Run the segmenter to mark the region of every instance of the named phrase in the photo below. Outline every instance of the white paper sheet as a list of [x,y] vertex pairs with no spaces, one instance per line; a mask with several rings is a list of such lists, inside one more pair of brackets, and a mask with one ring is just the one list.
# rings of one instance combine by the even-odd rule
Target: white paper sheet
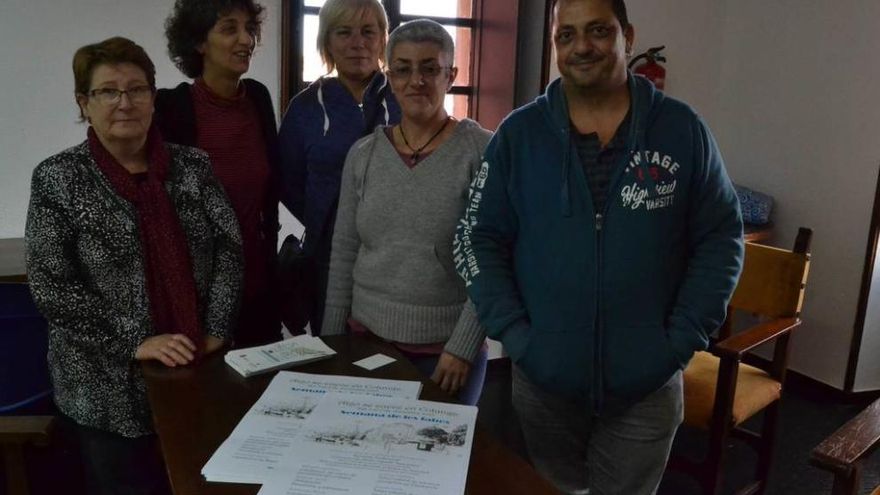
[[285,464],[297,467],[285,475],[266,481],[258,495],[381,495],[452,495],[464,493],[477,412],[477,407],[392,398],[332,395],[328,394],[316,408],[303,427]]
[[343,376],[320,375],[282,371],[277,374],[265,391],[203,468],[202,473],[208,481],[260,484],[280,472],[292,469],[286,461],[302,426],[323,397],[329,392],[350,395],[361,394],[384,397],[418,398],[421,388],[421,382],[362,378]]
[[380,353],[378,353],[371,356],[354,362],[353,364],[368,370],[373,370],[396,361],[395,359]]

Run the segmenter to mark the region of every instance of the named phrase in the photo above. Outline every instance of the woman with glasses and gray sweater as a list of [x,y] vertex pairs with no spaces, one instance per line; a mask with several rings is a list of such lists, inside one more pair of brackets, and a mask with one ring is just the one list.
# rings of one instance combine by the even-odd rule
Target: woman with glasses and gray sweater
[[456,226],[466,207],[469,187],[480,169],[480,157],[492,134],[470,119],[456,120],[444,109],[444,99],[458,72],[453,64],[454,46],[450,35],[441,25],[429,20],[415,20],[399,27],[390,36],[387,48],[388,78],[403,115],[400,125],[382,127],[356,142],[348,154],[342,176],[341,192],[333,239],[322,335],[331,335],[346,332],[371,333],[397,346],[420,370],[465,404],[476,404],[482,388],[486,364],[485,333],[466,294],[464,282],[455,271],[452,247]]

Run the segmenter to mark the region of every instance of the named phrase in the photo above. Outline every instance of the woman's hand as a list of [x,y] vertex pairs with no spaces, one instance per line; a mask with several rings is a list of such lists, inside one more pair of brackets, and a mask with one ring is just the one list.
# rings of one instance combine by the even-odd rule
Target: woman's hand
[[170,367],[175,367],[179,365],[186,365],[193,361],[195,357],[196,347],[190,339],[182,334],[163,334],[150,337],[143,341],[137,349],[135,355],[135,359],[144,361],[155,359]]
[[432,381],[438,384],[443,391],[451,395],[455,395],[464,386],[471,368],[471,364],[464,360],[444,351],[440,356],[436,367],[431,377]]
[[222,347],[225,343],[225,341],[221,339],[211,335],[206,335],[204,341],[204,355],[210,354],[216,351]]

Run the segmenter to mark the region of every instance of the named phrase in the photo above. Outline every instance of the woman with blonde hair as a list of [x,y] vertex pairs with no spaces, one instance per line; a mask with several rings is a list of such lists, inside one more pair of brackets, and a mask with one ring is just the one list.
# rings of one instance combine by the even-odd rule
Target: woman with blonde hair
[[328,0],[320,10],[317,47],[329,75],[320,78],[292,99],[284,117],[279,134],[281,146],[283,183],[282,201],[305,228],[304,250],[314,261],[316,272],[315,302],[310,312],[310,329],[314,335],[320,334],[333,228],[344,160],[352,144],[358,139],[371,133],[377,125],[395,125],[400,119],[399,107],[380,68],[383,64],[388,25],[386,13],[378,0]]

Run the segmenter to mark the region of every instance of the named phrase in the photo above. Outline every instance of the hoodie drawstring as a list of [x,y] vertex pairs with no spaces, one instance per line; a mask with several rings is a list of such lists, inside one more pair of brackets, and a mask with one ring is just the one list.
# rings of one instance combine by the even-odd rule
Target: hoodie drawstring
[[390,125],[390,115],[388,106],[387,101],[387,96],[384,90],[388,83],[387,77],[383,74],[381,86],[377,89],[376,94],[382,94],[381,103],[384,113],[384,119],[385,125]]
[[647,193],[647,199],[653,199],[659,196],[656,182],[650,172],[650,157],[648,152],[645,148],[644,140],[646,135],[646,131],[643,127],[643,121],[645,117],[642,112],[635,111],[642,105],[639,99],[640,95],[637,89],[635,77],[630,75],[629,80],[633,112],[633,119],[631,133],[631,138],[633,141],[633,146],[630,154],[632,155],[632,151],[636,152],[639,160],[639,166],[646,185]]
[[326,107],[324,103],[323,90],[323,77],[319,79],[319,85],[317,95],[317,99],[320,106],[323,112],[324,121],[323,122],[323,136],[327,136],[329,129],[330,125],[330,121],[328,113]]

